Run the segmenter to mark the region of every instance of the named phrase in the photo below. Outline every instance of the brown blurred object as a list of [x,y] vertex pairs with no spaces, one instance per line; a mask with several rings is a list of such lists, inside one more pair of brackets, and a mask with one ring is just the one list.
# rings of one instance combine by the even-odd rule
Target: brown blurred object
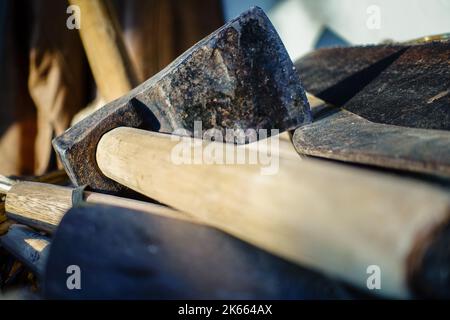
[[26,7],[26,2],[19,0],[17,1],[0,1],[0,99],[1,103],[0,108],[0,173],[7,174],[31,174],[34,170],[34,137],[36,133],[36,112],[27,87],[28,65],[28,49],[27,38],[30,31],[29,20],[29,11]]
[[[106,103],[117,97],[124,95],[124,90],[131,84],[140,84],[155,74],[201,39],[224,24],[220,0],[191,0],[187,1],[165,0],[130,0],[126,2],[105,0],[103,6],[96,1],[78,0],[70,0],[74,4],[78,4],[83,12],[91,6],[92,14],[84,19],[91,28],[100,23],[106,26],[107,34],[100,28],[91,31],[85,29],[80,31],[97,85],[100,89],[95,100],[77,114],[72,120],[72,125],[78,122],[100,108]],[[115,78],[105,77],[111,65],[115,65],[119,71]],[[102,57],[99,48],[110,48],[109,53]],[[116,19],[120,21],[120,25],[116,25]],[[123,75],[129,75],[128,79]]]
[[122,31],[117,18],[116,11],[110,0],[68,0],[73,7],[78,7],[80,14],[80,25],[79,32],[86,55],[99,93],[107,103],[124,95],[134,88],[138,83],[136,74],[129,57],[123,38]]
[[83,51],[78,33],[73,30],[66,28],[67,13],[66,15],[67,2],[58,0],[47,0],[45,1],[32,1],[32,8],[35,19],[31,41],[29,75],[28,81],[29,91],[37,109],[37,133],[35,145],[35,174],[43,174],[51,169],[52,163],[51,159],[52,151],[51,141],[53,137],[61,134],[69,125],[72,118],[78,110],[85,105],[85,74],[83,68]]
[[197,42],[224,24],[222,9],[220,0],[130,0],[126,1],[116,1],[117,12],[124,32],[125,42],[140,82],[144,81],[162,69]]
[[55,166],[55,159],[52,155],[51,139],[55,135],[61,134],[68,126],[72,117],[85,103],[83,65],[83,52],[77,32],[71,32],[65,26],[67,5],[62,1],[57,0],[37,1],[25,0],[11,1],[2,1],[3,6],[0,10],[5,17],[4,22],[6,26],[4,34],[0,36],[5,57],[1,57],[0,64],[7,71],[2,73],[1,83],[0,130],[0,173],[8,175],[42,174]]
[[[51,139],[66,129],[75,113],[85,107],[95,97],[95,89],[77,29],[69,30],[66,25],[68,2],[59,0],[34,1],[30,0],[0,0],[0,98],[2,102],[0,106],[0,175],[39,175],[56,168],[56,161],[51,145]],[[124,34],[127,50],[141,82],[158,72],[193,44],[223,24],[223,18],[220,0],[115,0],[114,3]]]

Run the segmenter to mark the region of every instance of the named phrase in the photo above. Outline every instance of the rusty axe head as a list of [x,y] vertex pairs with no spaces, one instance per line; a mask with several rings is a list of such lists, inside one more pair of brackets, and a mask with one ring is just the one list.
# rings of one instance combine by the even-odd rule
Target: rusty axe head
[[308,54],[296,62],[297,68],[301,74],[304,85],[308,91],[324,101],[343,108],[372,122],[407,127],[427,129],[450,130],[450,70],[449,66],[450,54],[450,41],[445,40],[422,43],[346,47],[342,48],[337,47],[320,49]]
[[199,42],[156,75],[140,85],[124,96],[106,105],[101,109],[75,125],[53,141],[53,146],[59,155],[72,182],[78,185],[88,185],[93,188],[105,191],[119,191],[121,186],[103,176],[96,164],[95,156],[97,144],[103,134],[119,126],[125,126],[170,133],[177,129],[185,129],[193,133],[194,121],[200,121],[204,130],[213,129],[277,129],[281,131],[293,129],[311,120],[309,106],[297,72],[272,24],[260,8],[252,8]]

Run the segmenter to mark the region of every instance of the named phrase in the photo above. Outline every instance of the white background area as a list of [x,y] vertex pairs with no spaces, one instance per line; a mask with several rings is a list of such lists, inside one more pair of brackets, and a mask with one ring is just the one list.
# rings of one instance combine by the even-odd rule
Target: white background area
[[[264,9],[277,29],[292,59],[295,60],[309,51],[313,49],[324,28],[327,27],[348,42],[354,44],[365,44],[378,43],[386,40],[405,41],[428,35],[450,32],[450,0],[287,0],[283,1],[267,0],[223,0],[225,15],[227,19],[237,16],[241,12],[256,4]],[[368,19],[373,19],[373,11],[367,12],[369,8],[375,6],[379,9],[379,28],[368,28]]]

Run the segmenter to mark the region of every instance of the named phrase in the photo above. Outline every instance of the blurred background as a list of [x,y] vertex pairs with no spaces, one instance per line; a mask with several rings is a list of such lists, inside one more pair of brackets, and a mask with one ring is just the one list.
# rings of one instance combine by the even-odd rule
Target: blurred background
[[[292,59],[295,60],[314,48],[338,45],[364,44],[408,40],[428,35],[450,32],[450,0],[243,0],[111,0],[111,5],[115,10],[131,62],[140,83],[155,74],[196,42],[248,8],[257,5],[266,11],[279,33]],[[51,140],[68,128],[76,115],[88,106],[101,106],[109,100],[98,93],[77,29],[71,30],[66,27],[68,2],[64,0],[0,0],[0,175],[39,175],[57,168],[58,163],[51,146]]]

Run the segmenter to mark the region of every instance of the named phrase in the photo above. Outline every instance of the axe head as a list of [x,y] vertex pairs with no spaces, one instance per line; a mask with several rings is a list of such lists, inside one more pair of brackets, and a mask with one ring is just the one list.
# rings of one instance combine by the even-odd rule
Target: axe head
[[225,133],[225,129],[264,129],[290,130],[311,121],[310,109],[297,72],[272,24],[260,8],[252,8],[199,42],[163,70],[124,96],[107,104],[101,109],[75,125],[53,141],[53,146],[60,157],[70,178],[75,185],[87,185],[94,189],[113,192],[119,191],[122,187],[104,176],[97,167],[95,157],[97,144],[104,133],[120,126],[125,126],[170,133],[177,129],[184,129],[192,133],[194,129],[194,121],[201,121],[203,130],[218,129]]
[[449,65],[450,55],[450,40],[410,45],[382,45],[358,47],[320,49],[309,54],[297,61],[296,66],[301,74],[306,90],[327,102],[343,108],[372,122],[407,127],[427,129],[450,130],[450,69]]

